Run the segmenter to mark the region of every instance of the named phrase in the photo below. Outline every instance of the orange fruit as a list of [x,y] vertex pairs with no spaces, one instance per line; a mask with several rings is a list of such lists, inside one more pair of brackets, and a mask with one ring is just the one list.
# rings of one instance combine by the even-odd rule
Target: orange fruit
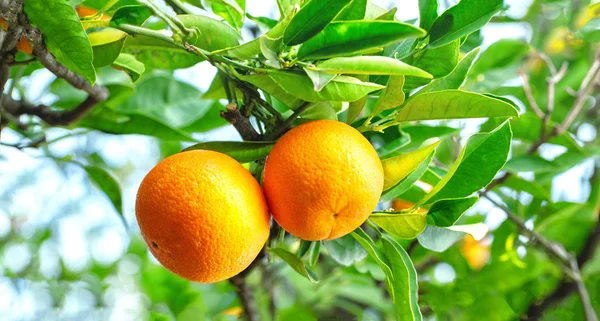
[[488,245],[485,245],[480,242],[475,240],[471,235],[465,235],[461,248],[461,252],[465,258],[468,264],[472,269],[477,270],[481,269],[487,262],[490,256],[490,249]]
[[[20,40],[16,45],[16,49],[24,53],[28,54],[32,54],[32,48],[30,44],[25,37],[26,36],[22,36]],[[0,19],[0,26],[3,30],[7,30],[8,26],[6,22],[1,18]]]
[[269,231],[269,214],[264,196],[259,184],[250,173],[231,157],[214,151],[195,150],[176,154],[167,158],[154,167],[143,180],[138,192],[136,202],[136,216],[143,237],[151,252],[161,264],[174,273],[189,280],[205,283],[215,282],[230,278],[242,271],[255,259],[268,239]]
[[[95,15],[98,11],[99,10],[82,5],[78,5],[75,9],[79,17],[82,18]],[[105,14],[102,14],[100,18],[101,20],[104,19],[110,18],[111,17]]]
[[367,139],[359,132],[350,126],[340,122],[328,120],[319,120],[306,123],[292,129],[281,137],[272,150],[266,161],[263,185],[269,207],[274,218],[285,230],[298,237],[307,240],[330,240],[346,235],[361,225],[368,217],[377,204],[383,188],[383,169],[377,154]]
[[[392,203],[392,208],[396,211],[405,210],[413,208],[415,204],[409,201],[404,200],[400,199],[394,199]],[[427,211],[427,210],[421,207],[417,208],[417,212],[424,213],[428,212]]]

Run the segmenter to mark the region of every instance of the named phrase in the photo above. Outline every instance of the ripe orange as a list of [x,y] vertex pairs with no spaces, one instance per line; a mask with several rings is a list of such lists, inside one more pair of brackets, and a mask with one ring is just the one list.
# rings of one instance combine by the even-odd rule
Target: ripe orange
[[275,220],[287,231],[304,240],[330,240],[346,235],[361,225],[368,217],[377,204],[383,188],[383,169],[377,154],[367,139],[362,136],[357,130],[341,122],[326,120],[319,120],[303,124],[287,132],[275,145],[266,161],[263,184],[269,207]]
[[195,150],[172,155],[161,162],[149,172],[142,182],[137,195],[136,206],[136,215],[142,235],[152,253],[162,265],[174,273],[189,280],[206,283],[221,281],[237,274],[246,268],[257,256],[268,239],[269,231],[269,214],[265,199],[259,184],[250,173],[231,157],[214,151]]
[[[16,45],[16,49],[24,53],[28,54],[32,54],[32,48],[30,44],[25,37],[26,36],[22,36],[20,40]],[[6,22],[1,18],[0,19],[0,26],[3,30],[7,30],[8,26]]]
[[467,262],[470,267],[475,270],[479,270],[485,265],[488,260],[490,256],[490,249],[488,245],[484,245],[479,241],[475,240],[471,235],[465,235],[464,239],[460,250]]

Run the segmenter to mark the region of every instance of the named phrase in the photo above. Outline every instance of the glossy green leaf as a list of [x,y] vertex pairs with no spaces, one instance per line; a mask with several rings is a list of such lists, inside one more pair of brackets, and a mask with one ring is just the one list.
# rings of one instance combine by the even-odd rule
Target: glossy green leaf
[[507,159],[511,144],[512,134],[509,121],[503,124],[491,132],[487,133],[481,133],[471,136],[462,150],[454,164],[443,178],[429,193],[421,202],[431,203],[437,200],[446,199],[467,197],[477,191],[489,184],[497,173],[504,165]]
[[310,78],[306,75],[290,72],[269,71],[269,76],[285,91],[289,94],[302,100],[310,102],[331,101],[355,101],[365,96],[371,92],[384,88],[377,84],[366,82],[362,82],[356,78],[345,76],[339,76],[335,78],[330,82],[319,92],[314,91],[314,86]]
[[300,44],[315,36],[341,12],[343,8],[350,4],[352,0],[344,0],[316,1],[313,0],[304,5],[300,11],[298,11],[289,24],[284,33],[283,38],[283,42],[288,45],[291,46]]
[[417,238],[419,242],[424,248],[437,252],[443,252],[459,240],[461,240],[466,234],[470,234],[476,240],[480,240],[485,236],[489,229],[484,223],[477,223],[476,224],[462,225],[456,225],[449,227],[439,227],[428,225],[424,231]]
[[396,7],[394,7],[376,17],[375,20],[388,21],[395,21],[395,16],[397,12],[398,8]]
[[371,115],[379,115],[382,111],[398,107],[404,103],[405,99],[405,94],[403,88],[405,80],[405,76],[390,76],[387,83],[385,89],[381,93],[378,98],[376,102],[376,106]]
[[419,23],[420,27],[426,30],[429,30],[433,24],[433,23],[438,16],[437,9],[438,11],[438,0],[419,0]]
[[306,73],[313,83],[314,87],[313,86],[314,91],[318,92],[322,90],[325,86],[326,85],[338,75],[336,74],[327,73],[323,72],[314,70],[313,69],[303,68]]
[[[255,74],[253,75],[238,75],[238,78],[249,83],[271,95],[291,109],[295,109],[304,103],[302,100],[284,90],[281,86],[268,75],[266,74]],[[310,83],[310,90],[312,90],[312,83]]]
[[320,62],[312,69],[326,73],[341,74],[397,75],[408,75],[426,78],[432,78],[432,75],[420,69],[404,63],[398,60],[392,58],[380,56],[357,56],[355,57],[339,57],[330,59]]
[[145,69],[145,65],[136,59],[133,55],[122,53],[113,61],[112,66],[117,69],[125,71],[131,78],[134,82],[138,80],[140,76],[144,73]]
[[459,38],[469,34],[481,28],[490,20],[492,16],[499,12],[503,6],[503,0],[489,0],[485,1],[473,0],[462,0],[457,4],[444,12],[435,20],[430,29],[430,46],[441,46]]
[[186,126],[203,116],[212,107],[212,101],[204,101],[200,100],[201,92],[193,86],[177,80],[170,74],[159,73],[146,76],[137,84],[135,94],[122,104],[118,106],[117,111],[122,112],[129,112],[134,111],[161,120],[172,127],[179,128]]
[[439,138],[439,139],[460,133],[460,129],[451,127],[443,126],[432,126],[417,124],[418,125],[406,126],[402,126],[402,131],[410,136],[410,142],[406,145],[401,148],[400,152],[405,152],[417,149],[419,147],[427,140],[433,138]]
[[343,9],[335,18],[336,21],[361,20],[363,20],[365,16],[368,0],[352,0],[350,4]]
[[388,278],[393,278],[392,268],[391,270],[390,263],[384,254],[376,246],[374,242],[371,238],[363,229],[359,227],[350,234],[365,250],[368,254],[380,267]]
[[112,17],[110,22],[110,26],[115,28],[122,24],[127,24],[131,25],[140,26],[149,18],[152,16],[152,12],[145,6],[139,5],[132,6],[124,6],[115,11]]
[[500,69],[515,64],[520,64],[529,50],[530,48],[528,44],[523,41],[514,39],[503,39],[490,45],[480,56],[472,67],[472,75],[476,76],[495,69]]
[[253,21],[259,26],[268,30],[271,29],[277,25],[278,21],[267,17],[261,16],[254,16],[248,13],[246,13],[246,17]]
[[245,0],[211,0],[211,8],[213,12],[217,15],[222,17],[233,27],[237,30],[241,30],[245,14]]
[[305,122],[313,120],[323,120],[321,119],[337,120],[337,114],[336,110],[333,105],[329,102],[321,102],[312,104],[302,112],[298,118],[293,123],[294,126],[298,125]]
[[515,173],[522,172],[532,172],[537,173],[553,171],[560,169],[554,163],[539,156],[531,155],[520,155],[512,158],[508,160],[504,167],[504,170]]
[[252,40],[241,45],[228,48],[221,50],[215,52],[224,55],[228,57],[233,57],[242,60],[246,60],[254,57],[261,53],[260,42],[261,37],[268,37],[272,39],[276,39],[282,37],[283,33],[292,18],[291,14],[284,19],[278,22],[277,25],[260,37]]
[[458,39],[445,45],[433,48],[427,48],[416,57],[411,63],[412,65],[428,72],[436,78],[440,78],[449,74],[456,66],[459,59],[460,49],[460,43]]
[[578,30],[575,34],[578,38],[582,39],[588,42],[596,42],[600,41],[600,17],[595,17],[588,21],[582,28]]
[[110,200],[121,219],[125,224],[125,219],[123,215],[122,206],[122,198],[121,189],[119,184],[117,180],[110,174],[105,170],[99,167],[95,166],[82,166],[85,170],[90,178]]
[[418,181],[427,170],[433,158],[433,152],[422,162],[419,165],[416,169],[409,174],[406,178],[391,188],[383,192],[380,198],[380,201],[390,201],[396,198],[409,190],[413,186],[416,181]]
[[75,9],[63,0],[28,0],[24,2],[24,10],[30,22],[41,30],[46,45],[49,50],[59,62],[69,69],[79,74],[93,85],[96,80],[96,73],[93,64],[93,52],[90,41],[85,32]]
[[411,152],[382,160],[382,163],[384,175],[384,185],[383,189],[384,191],[394,186],[407,177],[411,173],[417,169],[421,163],[425,161],[435,150],[439,143],[439,141]]
[[420,94],[415,96],[408,101],[397,116],[396,120],[400,122],[418,120],[452,119],[469,118],[496,117],[511,117],[518,116],[518,111],[510,104],[498,99],[475,93],[458,90],[445,90]]
[[[218,101],[213,101],[213,102],[205,113],[201,117],[197,119],[193,122],[181,128],[181,130],[191,133],[207,132],[213,129],[228,125],[229,124],[226,120],[221,117],[221,113],[224,109],[224,106]],[[201,106],[204,106],[205,101],[201,101]]]
[[440,227],[448,227],[454,225],[464,213],[466,211],[474,205],[479,200],[478,196],[466,197],[468,198],[451,199],[439,200],[432,205],[427,214],[428,215],[427,219],[434,225]]
[[472,50],[463,57],[458,63],[452,72],[443,78],[435,79],[418,92],[421,93],[451,89],[459,89],[462,85],[467,77],[467,76],[472,68],[473,63],[479,52],[480,48],[479,47]]
[[[312,246],[313,242],[313,241],[300,240],[300,245],[297,254],[298,257],[303,258],[309,251]],[[317,242],[321,242],[319,241],[314,241]]]
[[365,14],[365,20],[375,20],[375,19],[383,14],[385,14],[387,10],[373,3],[373,1],[368,1],[367,4]]
[[346,236],[329,241],[323,241],[323,245],[327,250],[330,256],[338,263],[344,266],[350,266],[357,262],[362,261],[367,255],[366,251],[362,248],[360,244],[350,235],[344,235]]
[[426,218],[427,214],[426,212],[417,211],[412,213],[397,213],[375,212],[369,217],[374,223],[393,236],[404,239],[413,239],[419,235],[425,228],[427,224]]
[[197,40],[192,43],[194,46],[210,51],[214,51],[235,46],[239,44],[241,37],[234,29],[220,21],[201,15],[195,15],[188,14],[184,15],[178,15],[177,18],[181,20],[187,28],[197,28],[200,32]]
[[418,280],[417,273],[408,253],[392,238],[384,234],[381,238],[385,255],[390,263],[393,274],[394,293],[393,298],[397,312],[397,320],[421,321],[423,319],[418,302]]
[[317,241],[312,243],[310,248],[309,255],[309,265],[311,266],[315,266],[318,261],[320,254],[321,242]]
[[203,60],[200,57],[193,55],[174,45],[161,40],[145,36],[140,35],[133,37],[127,37],[124,48],[124,52],[135,56],[137,60],[141,62],[149,69],[157,68],[174,70],[175,69],[190,67]]
[[320,33],[303,44],[298,51],[298,58],[303,59],[322,59],[345,55],[346,56],[364,52],[366,50],[384,46],[402,39],[419,37],[425,34],[423,30],[408,24],[398,22],[384,21],[348,21],[346,22],[333,22],[328,25]]
[[301,0],[276,0],[277,4],[280,14],[281,17],[288,17],[292,15],[290,14],[296,5],[300,5]]
[[138,112],[133,111],[126,113],[116,112],[109,108],[100,108],[96,107],[93,111],[76,124],[77,126],[99,130],[111,134],[139,134],[157,137],[169,141],[196,141],[189,134],[166,124],[157,119],[144,115]]
[[[351,124],[360,114],[364,108],[366,104],[368,97],[369,96],[365,96],[365,97],[359,99],[355,101],[349,103],[349,107],[348,107],[346,123]],[[369,80],[369,76],[367,75],[355,75],[356,78],[364,82]]]
[[266,59],[267,59],[265,63],[267,65],[280,70],[281,66],[279,60],[279,53],[282,45],[281,38],[272,39],[267,36],[263,37],[259,37],[259,44],[261,52]]
[[183,151],[198,150],[209,150],[219,152],[229,156],[241,163],[246,163],[258,160],[267,156],[273,147],[274,142],[264,142],[246,141],[242,142],[228,141],[214,141],[212,142],[203,142],[195,144],[183,150]]
[[300,258],[286,250],[281,248],[270,248],[269,251],[279,257],[283,260],[293,269],[298,273],[303,276],[307,278],[310,282],[314,283],[318,283],[318,279],[314,273],[307,268],[304,263]]
[[127,34],[119,30],[110,28],[106,28],[96,32],[92,32],[88,34],[93,51],[94,58],[93,63],[94,67],[100,67],[109,65],[115,61],[119,55],[124,45]]

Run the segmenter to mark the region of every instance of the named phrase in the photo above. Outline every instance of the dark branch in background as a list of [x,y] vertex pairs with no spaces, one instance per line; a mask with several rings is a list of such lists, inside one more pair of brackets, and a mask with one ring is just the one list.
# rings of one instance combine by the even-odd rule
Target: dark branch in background
[[239,274],[231,278],[230,281],[234,286],[242,305],[242,307],[245,313],[245,317],[247,321],[259,321],[260,319],[257,308],[255,299],[251,289],[248,286],[244,275]]
[[18,101],[13,99],[7,95],[4,95],[0,101],[3,107],[7,112],[16,117],[23,115],[33,115],[38,117],[50,126],[67,126],[79,120],[85,116],[98,102],[90,96],[73,110],[56,111],[45,105],[35,105],[22,100]]

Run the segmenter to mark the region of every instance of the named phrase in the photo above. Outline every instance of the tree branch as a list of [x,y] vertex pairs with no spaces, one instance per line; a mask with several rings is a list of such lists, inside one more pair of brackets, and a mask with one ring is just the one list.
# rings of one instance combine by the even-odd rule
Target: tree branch
[[225,119],[235,127],[242,137],[242,139],[248,141],[252,141],[261,140],[261,136],[254,128],[251,123],[249,119],[242,114],[236,104],[231,103],[226,106],[226,111],[221,111],[221,117]]

